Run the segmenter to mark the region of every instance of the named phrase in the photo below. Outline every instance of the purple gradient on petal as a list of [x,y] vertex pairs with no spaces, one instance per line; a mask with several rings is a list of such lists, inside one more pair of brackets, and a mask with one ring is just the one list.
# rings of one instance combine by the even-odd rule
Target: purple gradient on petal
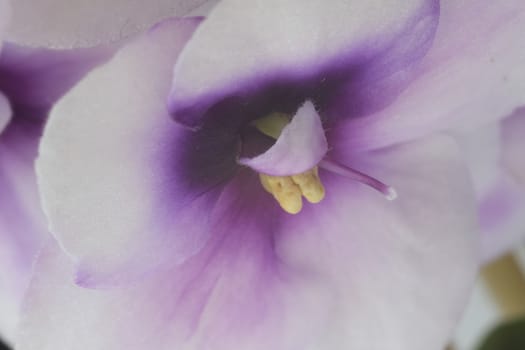
[[[0,315],[0,333],[6,340],[14,341],[14,331],[23,297],[29,282],[31,274],[33,261],[47,233],[46,221],[40,207],[33,162],[37,153],[38,141],[42,131],[43,123],[19,118],[12,120],[4,131],[0,133],[0,295],[2,307],[2,315]],[[7,303],[8,309],[3,308]]]
[[44,239],[48,235],[47,222],[40,205],[34,164],[38,151],[38,146],[49,111],[53,104],[92,68],[110,57],[115,48],[108,47],[79,50],[55,50],[26,48],[12,44],[5,44],[0,58],[0,110],[8,106],[10,110],[9,120],[4,129],[0,131],[0,237],[1,244],[0,259],[2,266],[1,290],[6,293],[14,307],[18,307],[29,281],[33,261]]
[[[24,122],[10,123],[8,127],[0,137],[0,180],[1,198],[0,202],[1,224],[4,229],[0,233],[9,235],[20,244],[19,251],[24,252],[30,251],[35,253],[38,239],[45,228],[45,221],[42,216],[40,222],[36,222],[32,217],[31,211],[38,206],[38,195],[36,191],[36,180],[33,168],[33,162],[37,154],[38,142],[44,123],[36,124],[30,121]],[[31,260],[19,262],[31,265]],[[28,203],[27,199],[32,199],[32,203]]]
[[282,133],[274,145],[264,153],[254,158],[243,158],[239,159],[239,163],[249,167],[261,173],[276,176],[286,176],[302,173],[316,166],[326,154],[328,146],[323,127],[320,118],[311,102],[307,101],[303,106],[301,106],[290,123],[282,131]]
[[423,137],[435,132],[456,128],[468,130],[477,125],[483,125],[507,116],[517,107],[523,105],[525,98],[523,63],[525,56],[525,46],[516,44],[517,40],[516,35],[525,31],[525,3],[520,0],[514,0],[496,3],[486,1],[467,0],[442,2],[440,24],[431,49],[417,66],[409,85],[388,108],[366,118],[349,120],[332,131],[333,146],[349,152],[360,153]]
[[413,65],[424,56],[432,44],[439,17],[439,3],[435,1],[423,6],[396,37],[380,39],[390,43],[385,47],[376,48],[377,42],[372,42],[358,50],[348,53],[344,52],[328,61],[319,61],[318,65],[301,68],[290,68],[266,72],[256,76],[251,76],[234,84],[192,99],[177,100],[177,85],[174,86],[168,103],[171,114],[177,121],[192,127],[202,125],[204,121],[212,117],[221,118],[246,118],[256,119],[276,111],[292,114],[305,100],[312,100],[321,114],[331,122],[340,119],[361,117],[372,113],[385,107],[399,95],[410,81]]
[[[206,242],[212,227],[211,215],[226,183],[234,176],[239,167],[236,161],[239,142],[236,126],[211,123],[197,130],[181,126],[170,118],[163,103],[169,89],[172,64],[202,19],[166,20],[120,50],[112,61],[93,72],[55,106],[43,140],[38,165],[45,208],[50,219],[53,233],[73,260],[76,268],[76,282],[84,287],[100,289],[111,288],[139,281],[156,270],[180,264],[198,252]],[[81,132],[82,136],[75,137],[75,152],[67,151],[71,136]],[[71,103],[78,108],[77,122],[71,122]],[[71,175],[66,177],[55,173],[58,169]],[[77,183],[75,174],[88,180]],[[71,186],[65,183],[69,181],[76,182]],[[93,134],[98,139],[93,143]]]

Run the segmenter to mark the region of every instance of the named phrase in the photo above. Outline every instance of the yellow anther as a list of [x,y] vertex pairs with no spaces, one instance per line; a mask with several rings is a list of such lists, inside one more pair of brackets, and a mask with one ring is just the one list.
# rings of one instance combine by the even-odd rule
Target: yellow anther
[[325,190],[323,184],[322,184],[318,174],[318,167],[314,167],[314,168],[304,173],[292,176],[293,182],[298,185],[301,190],[302,195],[311,203],[317,204],[324,199],[325,194]]
[[282,208],[282,209],[291,214],[296,214],[300,212],[302,208],[302,199],[303,195],[310,203],[319,203],[324,197],[325,191],[318,175],[318,170],[315,166],[314,168],[304,173],[291,176],[272,176],[263,174],[259,174],[261,182],[266,191],[273,195]]
[[256,128],[264,134],[275,139],[278,139],[283,129],[289,124],[291,119],[290,116],[283,113],[273,113],[265,117],[256,120],[252,123]]
[[302,200],[301,191],[298,185],[293,182],[291,177],[283,177],[271,176],[263,174],[259,174],[262,185],[269,193],[271,193],[283,209],[290,214],[296,214],[300,212],[302,208]]

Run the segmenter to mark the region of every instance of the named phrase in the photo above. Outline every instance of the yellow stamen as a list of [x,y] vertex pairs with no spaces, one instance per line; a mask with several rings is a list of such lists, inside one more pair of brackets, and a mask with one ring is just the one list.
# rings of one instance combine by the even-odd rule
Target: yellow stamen
[[292,176],[293,182],[299,186],[302,194],[309,202],[314,204],[318,203],[324,199],[325,194],[325,190],[323,184],[322,184],[318,174],[318,167],[314,167],[314,168],[304,173]]
[[279,113],[275,112],[263,118],[258,119],[253,122],[256,128],[264,134],[275,139],[278,139],[282,131],[290,122],[290,116],[283,113]]
[[324,197],[325,191],[318,175],[318,167],[312,169],[300,174],[289,176],[272,176],[264,174],[259,174],[261,183],[267,192],[271,193],[280,205],[287,213],[296,214],[300,212],[302,208],[302,199],[303,195],[309,203],[319,203]]
[[300,212],[302,208],[302,202],[301,191],[298,185],[293,182],[291,177],[283,177],[271,176],[263,174],[259,174],[262,185],[267,191],[273,195],[273,196],[285,211],[291,214],[296,214]]
[[[308,202],[313,203],[318,203],[325,197],[325,191],[318,174],[318,168],[317,166],[303,173],[290,176],[272,176],[264,174],[259,174],[261,183],[267,192],[273,195],[282,208],[282,209],[291,214],[296,214],[300,212],[303,206],[302,197],[305,197]],[[281,134],[283,129],[290,123],[291,117],[283,113],[273,113],[255,121],[254,120],[253,125],[264,134],[277,140]]]

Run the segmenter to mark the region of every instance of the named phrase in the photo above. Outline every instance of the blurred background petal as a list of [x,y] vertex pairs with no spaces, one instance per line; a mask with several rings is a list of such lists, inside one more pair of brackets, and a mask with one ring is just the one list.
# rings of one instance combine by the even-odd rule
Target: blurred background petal
[[210,1],[203,0],[62,0],[14,0],[13,5],[13,17],[9,32],[9,40],[22,44],[34,46],[43,46],[59,48],[84,47],[110,42],[129,36],[148,28],[162,19],[175,16],[181,16],[199,14],[201,8]]

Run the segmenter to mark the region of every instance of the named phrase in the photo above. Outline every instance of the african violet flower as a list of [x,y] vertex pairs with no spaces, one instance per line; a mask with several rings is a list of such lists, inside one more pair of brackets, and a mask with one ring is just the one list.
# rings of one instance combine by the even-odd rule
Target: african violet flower
[[[468,295],[478,262],[476,202],[471,178],[461,146],[441,131],[487,123],[508,114],[525,101],[523,70],[524,49],[514,41],[524,26],[524,5],[519,1],[500,2],[415,0],[406,1],[260,1],[222,0],[207,19],[168,20],[125,47],[107,64],[88,76],[55,106],[41,146],[38,173],[46,213],[60,247],[51,241],[38,260],[21,327],[18,349],[251,349],[442,349]],[[395,201],[387,201],[394,190],[399,194]]]
[[[57,51],[40,48],[28,48],[5,42],[0,53],[0,336],[6,341],[13,341],[15,329],[24,292],[28,285],[33,261],[48,234],[46,220],[40,208],[34,166],[39,141],[48,112],[52,105],[56,101],[90,69],[107,58],[112,50],[108,48],[101,48],[70,51]],[[0,45],[5,32],[7,16],[0,20]],[[5,3],[0,1],[0,15],[5,15],[8,11],[3,11]]]

